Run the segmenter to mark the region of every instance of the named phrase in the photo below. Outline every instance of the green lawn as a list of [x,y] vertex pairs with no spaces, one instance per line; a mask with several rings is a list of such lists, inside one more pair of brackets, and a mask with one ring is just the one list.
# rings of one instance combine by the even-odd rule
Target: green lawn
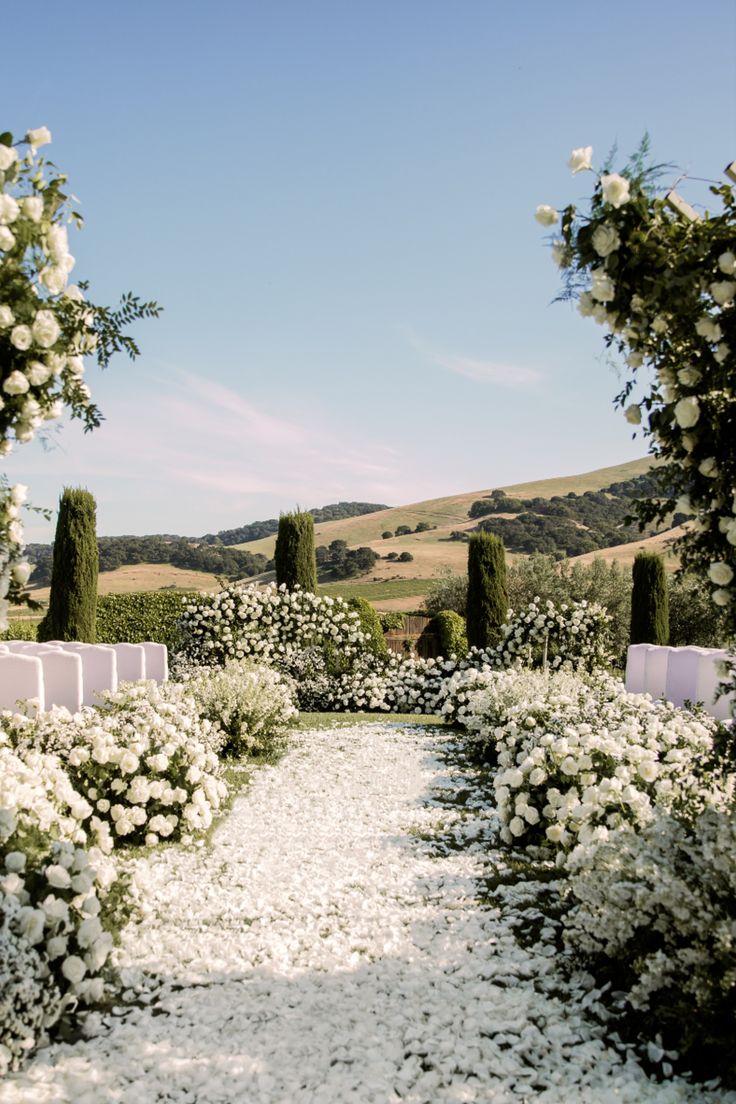
[[350,580],[331,583],[320,584],[318,590],[320,594],[343,598],[362,597],[370,601],[405,597],[422,596],[428,593],[435,580],[431,579],[398,579],[375,582],[361,582],[357,580]]

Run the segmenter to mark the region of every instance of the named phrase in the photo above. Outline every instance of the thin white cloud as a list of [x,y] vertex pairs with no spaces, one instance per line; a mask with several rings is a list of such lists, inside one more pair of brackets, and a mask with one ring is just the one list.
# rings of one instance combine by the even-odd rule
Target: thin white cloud
[[541,373],[529,367],[490,360],[475,358],[437,348],[409,331],[408,340],[412,347],[428,360],[442,368],[480,383],[484,384],[507,387],[528,386],[538,382],[542,377]]

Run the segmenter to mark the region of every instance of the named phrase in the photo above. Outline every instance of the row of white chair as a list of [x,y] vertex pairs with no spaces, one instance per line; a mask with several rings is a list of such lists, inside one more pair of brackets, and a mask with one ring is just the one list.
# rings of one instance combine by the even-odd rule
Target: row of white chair
[[686,701],[702,703],[708,713],[720,720],[727,720],[733,714],[734,694],[716,697],[718,685],[724,678],[722,666],[730,653],[721,649],[711,649],[693,646],[683,647],[670,647],[647,644],[631,645],[628,649],[625,680],[628,692],[648,693],[654,698],[664,698],[679,708]]
[[168,655],[166,646],[152,642],[137,644],[94,645],[78,642],[50,641],[43,643],[24,641],[0,642],[0,709],[16,710],[19,701],[30,701],[29,712],[43,712],[55,705],[64,706],[74,714],[84,705],[98,705],[101,701],[100,694],[105,691],[116,691],[120,682],[149,678],[161,683],[168,678]]

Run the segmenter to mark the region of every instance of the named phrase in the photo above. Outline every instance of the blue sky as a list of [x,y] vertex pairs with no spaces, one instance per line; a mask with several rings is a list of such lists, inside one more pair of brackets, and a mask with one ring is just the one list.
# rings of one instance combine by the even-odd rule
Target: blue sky
[[[87,379],[107,421],[92,435],[67,425],[49,450],[26,444],[5,464],[9,477],[30,484],[33,502],[54,507],[63,485],[85,486],[96,495],[101,534],[170,532],[196,536],[289,510],[349,498],[397,505],[429,497],[590,469],[633,459],[647,451],[612,405],[619,381],[603,355],[602,331],[567,305],[551,304],[560,282],[533,214],[538,202],[561,206],[590,194],[592,176],[571,176],[565,162],[572,148],[592,144],[597,165],[617,141],[623,160],[648,129],[657,160],[673,161],[693,176],[719,179],[736,152],[736,6],[729,0],[605,4],[428,0],[212,0],[207,4],[181,0],[78,1],[72,8],[37,0],[32,18],[18,4],[5,11],[2,124],[16,135],[45,124],[54,136],[47,154],[66,172],[87,224],[72,240],[76,279],[88,278],[96,302],[111,303],[129,289],[166,307],[161,319],[135,326],[143,354],[134,364],[119,356],[104,373],[91,365]],[[28,519],[28,539],[48,539],[52,529]],[[703,198],[702,185],[679,185],[691,201]]]

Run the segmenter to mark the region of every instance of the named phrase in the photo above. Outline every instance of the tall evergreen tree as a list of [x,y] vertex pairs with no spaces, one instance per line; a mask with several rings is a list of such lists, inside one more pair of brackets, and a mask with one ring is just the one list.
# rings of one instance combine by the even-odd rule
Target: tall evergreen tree
[[314,540],[314,521],[312,515],[306,512],[296,512],[280,515],[274,558],[277,585],[284,584],[289,591],[298,588],[316,593],[317,588],[317,577]]
[[505,551],[502,540],[496,535],[481,531],[470,536],[468,554],[467,634],[469,646],[484,648],[495,646],[501,638],[501,626],[505,620],[508,608]]
[[669,641],[669,621],[668,588],[663,558],[659,554],[642,552],[635,557],[632,574],[633,578],[631,613],[630,644],[649,643],[657,645],[667,645]]
[[80,488],[65,488],[61,496],[54,544],[50,594],[48,610],[38,628],[38,641],[54,639],[94,643],[96,639],[96,615],[98,570],[99,564],[96,531],[96,503],[92,494]]

